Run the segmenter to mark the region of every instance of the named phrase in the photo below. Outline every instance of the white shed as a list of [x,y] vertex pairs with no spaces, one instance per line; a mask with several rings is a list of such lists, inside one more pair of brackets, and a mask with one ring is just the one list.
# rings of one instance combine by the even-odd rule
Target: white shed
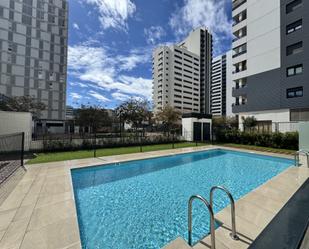
[[187,113],[182,115],[182,134],[183,138],[187,141],[209,141],[213,138],[211,137],[212,131],[212,115],[208,114],[194,113]]

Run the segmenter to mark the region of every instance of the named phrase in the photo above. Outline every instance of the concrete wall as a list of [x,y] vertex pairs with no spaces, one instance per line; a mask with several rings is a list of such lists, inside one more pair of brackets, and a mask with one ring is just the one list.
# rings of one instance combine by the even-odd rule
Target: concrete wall
[[31,113],[23,112],[8,112],[0,111],[0,135],[1,135],[24,132],[25,134],[25,150],[28,151],[29,149],[32,137],[32,115]]
[[299,125],[300,130],[299,131],[299,149],[306,150],[308,150],[309,152],[309,122],[301,122]]

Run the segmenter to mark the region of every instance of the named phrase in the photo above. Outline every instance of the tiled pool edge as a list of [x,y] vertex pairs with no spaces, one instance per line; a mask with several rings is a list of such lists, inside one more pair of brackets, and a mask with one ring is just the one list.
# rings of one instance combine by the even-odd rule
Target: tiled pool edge
[[[189,148],[149,152],[105,157],[100,159],[95,158],[67,161],[27,166],[28,170],[19,184],[4,203],[0,207],[0,248],[65,248],[76,249],[81,247],[80,242],[76,211],[70,170],[76,168],[115,163],[131,160],[143,159],[199,151],[219,148],[233,150],[243,152],[252,152],[248,150],[238,149],[216,146],[206,146],[204,147]],[[253,153],[281,157],[286,157],[278,154],[260,152]]]

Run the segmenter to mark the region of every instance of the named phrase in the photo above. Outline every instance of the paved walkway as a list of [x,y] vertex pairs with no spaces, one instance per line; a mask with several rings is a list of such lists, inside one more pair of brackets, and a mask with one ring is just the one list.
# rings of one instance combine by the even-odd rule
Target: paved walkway
[[[83,167],[110,163],[169,155],[209,149],[218,147],[207,146],[201,147],[169,150],[114,156],[48,163],[27,166],[27,171],[16,187],[0,207],[0,249],[12,249],[77,249],[81,248],[70,171],[71,168]],[[256,189],[237,202],[237,213],[238,229],[243,235],[243,241],[254,239],[261,230],[295,191],[305,177],[309,175],[309,170],[302,168],[291,168],[265,184],[264,189]],[[216,230],[218,241],[217,248],[245,248],[246,243],[238,244],[242,247],[237,247],[236,242],[231,241],[227,235],[227,230],[220,228]],[[229,211],[227,207],[216,216],[223,221],[225,226],[229,227]],[[261,199],[264,205],[260,206],[255,204],[254,198]],[[203,244],[198,244],[195,248],[202,248]],[[188,248],[185,243],[183,249]],[[204,243],[208,243],[207,237]],[[180,245],[174,248],[180,249]]]

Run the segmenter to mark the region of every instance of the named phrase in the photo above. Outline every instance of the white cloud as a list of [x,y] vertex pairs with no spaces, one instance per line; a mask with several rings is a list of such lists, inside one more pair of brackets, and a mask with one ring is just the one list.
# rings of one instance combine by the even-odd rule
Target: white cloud
[[101,94],[92,90],[88,92],[88,96],[89,95],[95,98],[100,101],[105,102],[111,101],[110,100]]
[[103,47],[92,47],[81,45],[70,46],[68,52],[68,66],[69,74],[75,77],[79,81],[85,83],[96,90],[103,91],[118,92],[112,97],[119,99],[124,97],[124,95],[137,96],[150,99],[152,88],[152,80],[139,77],[128,76],[127,73],[139,65],[151,60],[151,54],[148,49],[136,49],[132,50],[126,55],[117,55],[111,54],[111,51]]
[[111,94],[113,98],[117,100],[124,101],[130,98],[130,96],[122,93],[120,92],[115,92]]
[[82,88],[84,88],[88,87],[88,85],[84,83],[78,82],[69,82],[69,85],[72,86],[78,86]]
[[73,28],[79,30],[80,29],[78,24],[77,23],[73,23]]
[[132,16],[136,9],[136,7],[134,3],[130,0],[85,0],[83,1],[87,3],[93,5],[98,9],[99,13],[99,20],[101,24],[103,29],[111,28],[115,28],[127,30],[127,22],[128,18]]
[[[209,29],[212,33],[214,38],[214,49],[221,50],[222,39],[230,39],[232,35],[231,30],[232,24],[225,12],[225,8],[228,0],[205,0],[201,1],[191,0],[184,0],[184,6],[176,10],[172,15],[169,21],[170,26],[174,31],[177,36],[182,37],[187,34],[193,29],[199,27],[205,27]],[[221,51],[214,51],[217,52],[219,53]]]
[[74,92],[71,92],[70,95],[72,98],[73,99],[80,99],[83,97],[79,94]]
[[161,26],[151,26],[150,28],[146,29],[144,29],[144,33],[146,38],[147,43],[150,44],[154,44],[159,41],[160,41],[161,38],[166,35],[165,31],[164,30]]

